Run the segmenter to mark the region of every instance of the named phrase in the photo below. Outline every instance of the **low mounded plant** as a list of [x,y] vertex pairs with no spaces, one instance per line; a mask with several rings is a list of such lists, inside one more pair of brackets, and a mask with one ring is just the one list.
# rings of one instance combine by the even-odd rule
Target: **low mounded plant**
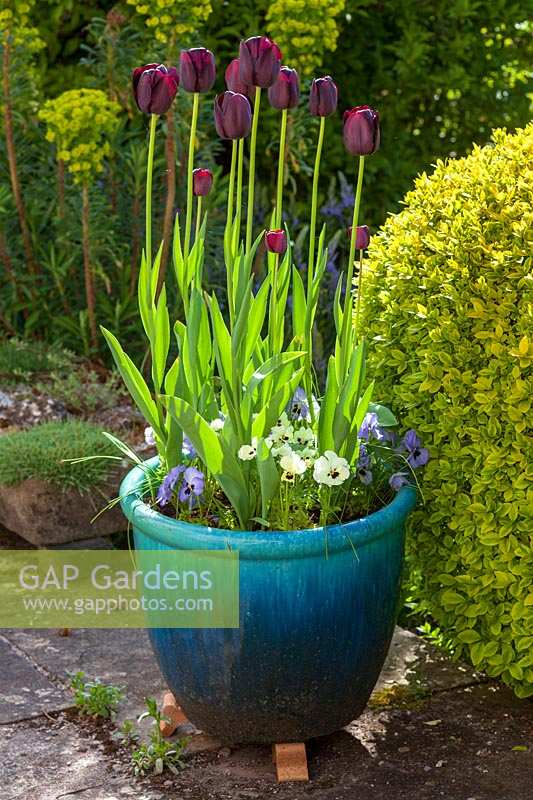
[[80,712],[89,716],[107,719],[113,718],[120,702],[124,696],[124,688],[104,683],[97,679],[89,681],[83,671],[79,671],[71,676],[70,686],[74,693],[74,702]]
[[533,392],[533,124],[513,134],[495,130],[492,144],[475,150],[466,158],[438,164],[432,175],[422,174],[405,200],[405,210],[389,220],[370,248],[370,265],[364,295],[363,325],[371,342],[370,361],[378,395],[389,398],[393,411],[421,433],[433,456],[421,480],[427,508],[414,514],[408,549],[416,608],[430,614],[453,644],[458,655],[469,657],[475,666],[511,685],[520,697],[533,696],[533,513],[531,415]]
[[[63,489],[72,487],[84,492],[92,490],[109,480],[116,463],[116,449],[109,439],[103,436],[103,430],[99,426],[83,421],[46,422],[30,429],[0,436],[0,485],[10,486],[17,485],[30,478],[39,479],[55,485]],[[70,460],[83,458],[89,451],[98,457],[73,464]]]
[[[168,111],[178,90],[177,69],[151,64],[133,70],[133,90],[138,107],[150,116],[146,195],[146,242],[138,280],[139,311],[150,349],[151,386],[110,331],[102,329],[126,385],[148,423],[147,437],[156,445],[160,460],[155,476],[160,489],[150,499],[167,513],[199,523],[244,529],[298,529],[352,520],[385,505],[430,457],[413,429],[399,436],[396,417],[383,405],[373,402],[373,383],[367,379],[365,368],[365,331],[357,316],[353,325],[354,301],[352,290],[357,249],[359,275],[364,269],[363,253],[369,243],[368,227],[358,225],[365,160],[380,147],[379,114],[366,105],[345,112],[343,134],[346,150],[355,161],[357,177],[346,275],[340,274],[332,310],[336,336],[324,387],[318,384],[313,365],[313,335],[318,300],[328,257],[324,231],[316,236],[318,182],[326,119],[337,110],[337,87],[329,75],[311,82],[309,112],[320,120],[310,213],[308,270],[303,276],[293,263],[289,232],[282,227],[286,140],[289,111],[299,103],[299,77],[296,70],[281,65],[280,49],[266,37],[255,36],[240,43],[239,57],[225,71],[228,90],[214,99],[214,122],[218,135],[232,143],[224,248],[227,281],[224,301],[203,289],[204,243],[208,220],[202,204],[214,180],[208,169],[195,168],[195,149],[201,97],[212,89],[216,75],[214,54],[202,47],[181,52],[178,87],[193,96],[187,169],[187,202],[183,223],[176,214],[173,250],[174,276],[183,316],[171,324],[167,288],[160,275],[162,245],[154,256],[152,245],[152,179],[158,117]],[[267,88],[269,104],[281,118],[276,199],[266,232],[254,230],[255,158],[262,94]],[[169,364],[171,336],[177,340],[178,356]],[[245,176],[244,144],[249,133],[248,171]],[[260,244],[266,248],[266,263],[259,258]]]

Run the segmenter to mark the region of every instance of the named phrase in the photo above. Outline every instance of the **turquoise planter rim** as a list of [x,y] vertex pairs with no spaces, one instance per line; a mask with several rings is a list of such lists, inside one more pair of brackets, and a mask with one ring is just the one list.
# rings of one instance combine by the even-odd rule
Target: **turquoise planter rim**
[[[223,529],[200,525],[165,516],[149,506],[141,499],[140,494],[144,478],[143,467],[135,466],[124,478],[120,487],[120,504],[127,519],[141,532],[166,546],[173,548],[179,545],[180,549],[238,549],[240,558],[256,560],[295,557],[306,557],[319,554],[326,556],[349,548],[357,552],[357,548],[388,534],[392,530],[397,530],[399,520],[403,523],[416,504],[418,493],[415,486],[403,486],[389,504],[367,516],[342,524],[288,531],[247,531]],[[155,467],[158,463],[157,455],[143,463],[149,467]]]

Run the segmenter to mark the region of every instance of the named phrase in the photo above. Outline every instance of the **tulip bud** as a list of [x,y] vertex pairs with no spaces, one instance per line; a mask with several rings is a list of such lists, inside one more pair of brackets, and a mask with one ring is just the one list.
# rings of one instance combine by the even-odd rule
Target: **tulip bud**
[[344,114],[344,128],[343,135],[345,146],[349,153],[354,156],[364,156],[369,155],[378,150],[380,143],[380,133],[379,116],[378,112],[366,105],[347,110]]
[[299,101],[300,94],[299,77],[297,71],[286,66],[282,66],[275,83],[268,88],[268,95],[270,104],[275,108],[279,110],[283,110],[295,107]]
[[[365,225],[361,226],[357,226],[356,231],[356,236],[355,245],[356,249],[361,250],[367,249],[369,245],[370,239],[370,235],[368,226]],[[352,230],[351,225],[347,230],[348,236],[351,240]]]
[[337,107],[338,92],[337,87],[331,76],[326,76],[322,78],[314,79],[311,86],[309,104],[310,113],[315,116],[325,117],[334,113]]
[[281,52],[278,46],[266,36],[255,36],[241,42],[239,54],[240,78],[245,84],[263,88],[267,88],[273,85],[279,73],[281,64]]
[[132,80],[134,97],[138,107],[143,113],[162,115],[168,111],[177,92],[179,81],[177,70],[173,67],[168,68],[163,65],[149,64],[133,70]]
[[278,254],[284,254],[287,248],[287,241],[286,232],[280,229],[268,231],[265,236],[266,249],[270,252]]
[[180,81],[183,88],[187,91],[193,93],[204,93],[210,90],[215,82],[216,72],[214,55],[210,50],[202,47],[181,51],[180,56]]
[[218,134],[221,138],[228,139],[240,139],[246,137],[250,131],[252,115],[250,103],[248,99],[242,94],[227,91],[216,97],[214,104],[214,112],[215,126]]
[[208,195],[211,189],[213,181],[213,175],[211,170],[203,168],[197,168],[193,170],[193,190],[194,196],[204,196]]
[[240,63],[238,58],[234,58],[230,63],[226,69],[225,74],[225,81],[228,90],[237,93],[242,94],[251,99],[254,93],[253,87],[243,82],[240,77]]

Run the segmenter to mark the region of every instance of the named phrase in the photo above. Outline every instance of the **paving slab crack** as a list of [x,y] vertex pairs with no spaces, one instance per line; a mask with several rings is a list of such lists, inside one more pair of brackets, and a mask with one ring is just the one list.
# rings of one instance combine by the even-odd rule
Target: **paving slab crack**
[[68,688],[68,683],[55,673],[44,666],[30,653],[4,634],[0,633],[0,640],[4,642],[15,653],[22,658],[24,658],[42,675],[59,688],[62,689]]

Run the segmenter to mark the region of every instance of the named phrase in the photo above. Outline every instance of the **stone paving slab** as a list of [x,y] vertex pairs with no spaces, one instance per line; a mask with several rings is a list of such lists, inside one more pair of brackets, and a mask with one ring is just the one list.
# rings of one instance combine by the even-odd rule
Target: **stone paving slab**
[[[51,675],[64,682],[68,682],[68,673],[82,670],[91,678],[100,678],[103,682],[126,686],[126,699],[121,709],[119,719],[136,717],[144,708],[144,697],[149,696],[160,699],[166,688],[145,630],[127,629],[108,630],[90,629],[72,630],[68,637],[60,637],[56,631],[38,630],[5,630],[3,634],[19,651],[25,653]],[[451,661],[432,646],[409,631],[397,628],[387,660],[376,688],[378,692],[395,685],[414,685],[429,691],[440,691],[470,684],[484,678],[466,665]],[[15,675],[7,676],[0,671],[0,693],[8,691],[8,687],[20,683]]]
[[97,737],[89,735],[71,720],[59,720],[55,723],[46,720],[26,722],[0,729],[0,736],[2,740],[2,758],[0,762],[0,800],[57,800],[61,798],[77,800],[125,800],[128,796],[140,800],[157,800],[163,796],[159,791],[138,786],[131,775],[127,774],[125,766],[105,752],[105,747]]
[[[144,698],[148,696],[160,699],[166,688],[145,630],[127,629],[81,629],[72,631],[68,637],[59,636],[57,631],[39,630],[5,630],[3,635],[20,650],[30,655],[38,664],[65,683],[69,681],[68,673],[83,670],[89,678],[97,678],[106,683],[125,687],[126,697],[120,711],[119,720],[127,717],[134,718],[144,710]],[[4,691],[2,674],[0,669],[0,694]]]
[[72,702],[71,694],[52,680],[23,654],[18,651],[4,638],[0,635],[0,724],[29,718],[68,707]]

